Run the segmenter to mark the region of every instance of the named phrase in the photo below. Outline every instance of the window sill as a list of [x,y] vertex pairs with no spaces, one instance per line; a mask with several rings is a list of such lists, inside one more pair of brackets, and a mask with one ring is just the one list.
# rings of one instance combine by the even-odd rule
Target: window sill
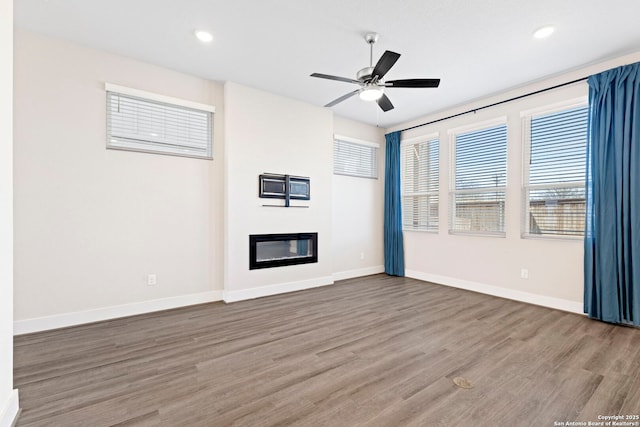
[[484,237],[490,237],[505,238],[507,233],[503,232],[481,232],[461,231],[449,230],[448,234],[453,235],[473,236]]
[[577,236],[555,235],[541,235],[527,234],[525,233],[520,235],[522,239],[541,240],[563,241],[572,242],[584,242],[584,236]]
[[411,228],[403,228],[403,232],[413,232],[422,233],[433,234],[437,234],[440,232],[437,230],[417,229]]

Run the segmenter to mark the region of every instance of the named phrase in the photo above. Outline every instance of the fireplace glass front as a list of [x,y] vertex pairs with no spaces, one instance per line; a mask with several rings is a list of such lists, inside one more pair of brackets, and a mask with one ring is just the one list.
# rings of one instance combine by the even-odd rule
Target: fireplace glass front
[[295,233],[293,234],[274,234],[250,235],[250,269],[258,269],[317,262],[317,233]]

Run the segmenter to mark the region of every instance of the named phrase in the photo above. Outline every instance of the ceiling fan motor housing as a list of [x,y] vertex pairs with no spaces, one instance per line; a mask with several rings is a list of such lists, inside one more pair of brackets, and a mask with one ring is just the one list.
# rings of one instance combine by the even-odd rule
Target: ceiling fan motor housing
[[358,71],[356,79],[363,83],[367,82],[371,80],[372,74],[374,67],[366,67]]

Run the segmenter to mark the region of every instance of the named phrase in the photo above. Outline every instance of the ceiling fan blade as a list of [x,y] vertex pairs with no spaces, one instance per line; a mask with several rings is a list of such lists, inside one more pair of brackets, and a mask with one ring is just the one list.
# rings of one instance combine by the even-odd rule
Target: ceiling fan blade
[[314,73],[309,76],[320,78],[332,80],[345,82],[350,83],[361,84],[358,80],[342,77],[330,75],[318,73]]
[[384,94],[383,93],[382,97],[377,100],[377,103],[384,112],[386,112],[393,109],[394,107],[389,98]]
[[341,102],[342,102],[351,97],[361,91],[358,89],[354,91],[346,94],[332,101],[325,105],[325,107],[331,107]]
[[383,77],[390,69],[396,62],[399,58],[400,54],[390,51],[385,51],[382,56],[376,64],[372,73],[372,77],[378,76],[378,80],[383,78]]
[[404,79],[400,80],[396,80],[386,81],[385,84],[386,87],[411,88],[434,88],[438,87],[440,83],[440,79]]

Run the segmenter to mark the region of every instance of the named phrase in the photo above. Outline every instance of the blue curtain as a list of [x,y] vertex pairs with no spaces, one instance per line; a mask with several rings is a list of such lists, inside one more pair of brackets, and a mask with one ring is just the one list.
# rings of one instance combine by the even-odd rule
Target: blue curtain
[[587,205],[584,260],[584,276],[585,280],[584,309],[590,317],[613,323],[640,325],[640,62],[614,69],[589,77],[589,134],[587,148]]
[[390,275],[401,276],[405,274],[401,207],[400,164],[400,130],[386,135],[385,184],[384,215],[384,246],[385,272]]

